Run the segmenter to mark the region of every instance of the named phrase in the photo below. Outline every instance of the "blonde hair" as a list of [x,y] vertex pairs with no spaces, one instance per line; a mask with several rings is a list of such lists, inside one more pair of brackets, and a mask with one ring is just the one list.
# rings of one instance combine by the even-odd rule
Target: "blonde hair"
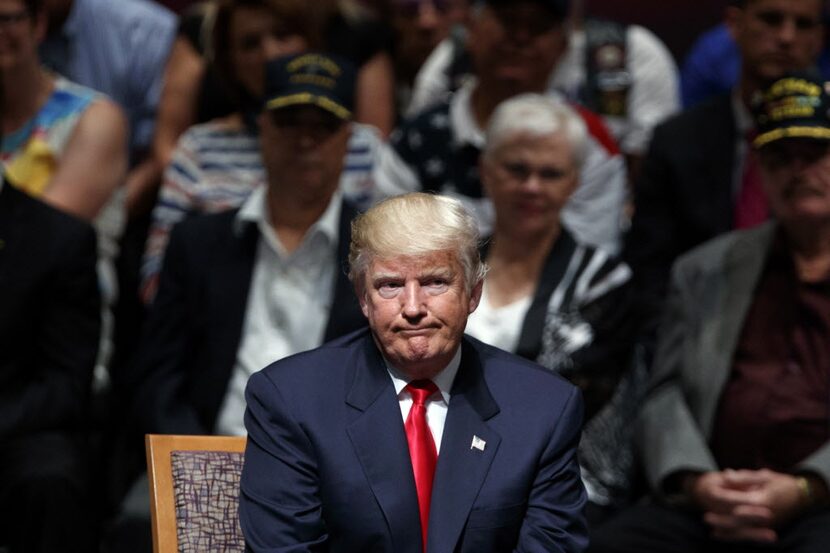
[[483,152],[484,156],[490,158],[496,150],[518,135],[539,138],[562,132],[571,146],[577,168],[581,168],[587,155],[588,135],[586,125],[581,116],[563,101],[554,97],[532,93],[528,93],[515,96],[499,104],[491,117],[486,133],[486,144]]
[[388,259],[396,257],[421,257],[441,251],[451,251],[456,255],[464,271],[465,281],[469,292],[484,276],[487,270],[479,255],[480,237],[475,219],[466,209],[459,200],[445,196],[423,193],[411,193],[383,200],[355,219],[351,226],[352,232],[349,256],[349,277],[356,286],[362,286],[362,280],[373,258]]

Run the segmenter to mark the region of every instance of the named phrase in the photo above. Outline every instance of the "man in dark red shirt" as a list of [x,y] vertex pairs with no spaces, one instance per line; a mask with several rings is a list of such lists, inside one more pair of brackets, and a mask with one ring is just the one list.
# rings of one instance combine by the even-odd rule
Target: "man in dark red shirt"
[[759,133],[754,143],[773,220],[757,228],[729,233],[690,252],[676,263],[653,369],[653,381],[641,415],[640,448],[654,500],[625,512],[592,535],[592,551],[688,553],[702,551],[823,552],[830,544],[830,225],[830,85],[801,74],[776,81],[759,98],[755,114]]

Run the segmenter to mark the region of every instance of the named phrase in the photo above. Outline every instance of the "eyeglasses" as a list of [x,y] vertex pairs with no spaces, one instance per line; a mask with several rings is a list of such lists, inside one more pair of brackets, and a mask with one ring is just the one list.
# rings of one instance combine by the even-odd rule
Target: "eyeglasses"
[[23,10],[16,12],[0,13],[0,27],[8,27],[16,24],[28,19],[30,14],[27,10]]

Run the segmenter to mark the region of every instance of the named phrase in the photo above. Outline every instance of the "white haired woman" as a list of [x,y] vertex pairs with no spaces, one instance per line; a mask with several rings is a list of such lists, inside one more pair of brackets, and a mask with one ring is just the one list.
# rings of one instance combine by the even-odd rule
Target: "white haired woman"
[[578,185],[579,171],[586,152],[587,132],[584,123],[574,110],[555,98],[532,94],[520,95],[501,104],[492,117],[480,166],[484,188],[493,202],[496,216],[494,230],[484,252],[489,267],[479,308],[468,318],[467,333],[491,344],[533,360],[571,380],[582,389],[586,402],[586,424],[580,452],[584,480],[597,518],[627,494],[631,453],[626,434],[636,410],[635,383],[625,377],[635,327],[629,292],[630,270],[625,264],[600,249],[576,241],[560,221],[560,211]]

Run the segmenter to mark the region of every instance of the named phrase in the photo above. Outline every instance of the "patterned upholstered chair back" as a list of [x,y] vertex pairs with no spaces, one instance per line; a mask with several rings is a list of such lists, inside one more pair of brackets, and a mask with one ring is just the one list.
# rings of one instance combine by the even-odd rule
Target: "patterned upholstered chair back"
[[243,462],[245,437],[147,435],[146,442],[152,513],[154,552],[159,553],[232,553],[244,551],[244,540],[239,526],[238,511],[239,480]]

